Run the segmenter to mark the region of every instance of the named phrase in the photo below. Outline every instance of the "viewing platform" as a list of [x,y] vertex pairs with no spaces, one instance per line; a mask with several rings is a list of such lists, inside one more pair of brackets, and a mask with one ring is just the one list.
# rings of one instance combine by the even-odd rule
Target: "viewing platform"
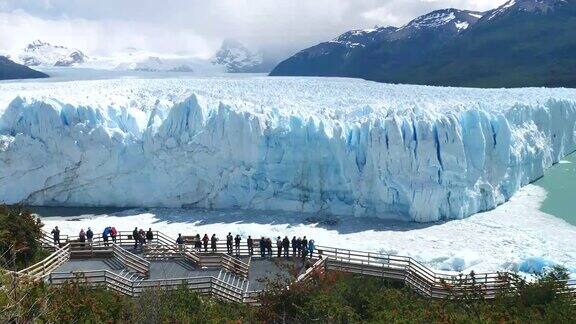
[[[69,281],[76,281],[95,286],[99,285],[126,295],[137,297],[148,289],[174,289],[185,286],[193,290],[232,302],[258,304],[258,295],[264,291],[268,282],[280,280],[288,286],[296,282],[305,282],[315,275],[321,275],[326,271],[338,271],[379,277],[402,282],[419,294],[428,298],[444,298],[463,293],[473,288],[479,290],[486,299],[494,298],[498,292],[515,288],[517,276],[506,272],[449,275],[434,272],[412,258],[406,257],[317,246],[311,257],[303,257],[292,254],[292,248],[288,252],[288,257],[280,256],[274,244],[263,258],[260,254],[259,240],[254,240],[254,253],[250,255],[246,240],[242,242],[237,250],[233,245],[233,254],[228,254],[225,240],[218,240],[215,251],[196,248],[189,244],[175,244],[173,239],[160,232],[153,232],[154,238],[145,244],[135,244],[131,232],[120,231],[114,241],[105,242],[101,237],[95,237],[92,242],[79,242],[79,238],[61,235],[60,245],[56,246],[49,234],[44,233],[42,244],[44,248],[53,250],[52,254],[42,261],[18,272],[16,274],[45,281],[50,284],[59,285]],[[576,293],[576,281],[565,281],[567,287],[558,293]]]

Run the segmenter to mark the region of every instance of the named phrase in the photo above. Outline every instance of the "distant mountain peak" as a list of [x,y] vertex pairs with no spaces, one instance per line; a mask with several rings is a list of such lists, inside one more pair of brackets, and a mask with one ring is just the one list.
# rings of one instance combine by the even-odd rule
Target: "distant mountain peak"
[[224,39],[220,48],[212,60],[214,64],[222,65],[226,67],[227,71],[236,73],[241,72],[255,72],[259,69],[263,62],[263,58],[261,53],[251,51],[239,41],[232,39]]
[[388,26],[386,27],[377,27],[370,29],[358,29],[349,31],[342,34],[331,41],[333,42],[340,43],[352,48],[359,46],[364,46],[368,43],[373,41],[377,36],[383,34],[387,34],[397,30],[397,27]]
[[435,29],[444,27],[448,25],[455,27],[459,31],[467,29],[470,25],[474,23],[483,16],[482,12],[455,9],[453,8],[437,10],[416,18],[399,29],[415,29],[419,30],[424,29]]
[[527,12],[531,12],[542,13],[546,14],[553,11],[560,5],[567,3],[574,0],[510,0],[499,7],[491,11],[488,17],[488,21],[489,20],[507,13],[520,11]]
[[39,40],[35,40],[24,48],[22,53],[18,57],[23,64],[29,66],[70,66],[84,63],[88,58],[83,52],[77,49],[72,49],[62,46],[55,45]]

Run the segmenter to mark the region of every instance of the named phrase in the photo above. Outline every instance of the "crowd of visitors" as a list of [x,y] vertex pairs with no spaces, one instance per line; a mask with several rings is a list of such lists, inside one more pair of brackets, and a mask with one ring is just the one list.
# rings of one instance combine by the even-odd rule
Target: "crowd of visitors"
[[[304,258],[308,257],[312,258],[315,250],[315,245],[314,240],[308,240],[305,235],[303,238],[295,237],[291,240],[286,236],[282,239],[279,235],[275,242],[277,257],[284,257],[288,258],[291,256]],[[210,252],[214,253],[218,253],[218,244],[219,239],[214,233],[210,238],[207,233],[201,238],[199,233],[191,238],[191,243],[196,251],[208,253],[208,245],[210,242]],[[261,257],[273,257],[273,243],[271,238],[262,237],[256,241],[249,235],[246,240],[246,244],[249,255],[254,255],[254,249],[255,245],[259,247]],[[242,237],[238,234],[234,236],[230,231],[226,237],[226,254],[240,256],[241,248]],[[187,244],[180,233],[175,243],[182,245]],[[289,253],[292,246],[292,254]]]
[[[276,250],[276,256],[288,258],[290,257],[313,258],[315,247],[314,240],[308,240],[306,236],[300,237],[295,236],[290,240],[286,235],[283,239],[278,235],[274,244],[271,238],[262,236],[257,242],[249,235],[246,240],[249,255],[254,255],[254,250],[255,246],[259,247],[261,257],[273,258],[273,247],[275,244]],[[210,253],[218,253],[218,243],[219,239],[214,233],[210,238],[207,233],[201,238],[200,233],[187,239],[179,233],[175,243],[182,249],[187,244],[191,243],[196,251],[207,253],[209,252],[208,246],[210,243]],[[142,250],[144,245],[155,240],[155,235],[150,227],[147,232],[141,228],[135,227],[129,240],[133,240],[133,244],[134,250]],[[234,237],[230,231],[226,237],[226,254],[240,256],[241,248],[242,237],[238,234]],[[114,226],[107,226],[102,233],[102,239],[104,246],[109,246],[109,240],[116,244],[119,233]],[[79,233],[78,237],[78,241],[83,245],[87,242],[92,244],[94,236],[92,229],[89,226],[87,232],[82,228]],[[60,231],[57,226],[51,232],[55,245],[60,246]]]

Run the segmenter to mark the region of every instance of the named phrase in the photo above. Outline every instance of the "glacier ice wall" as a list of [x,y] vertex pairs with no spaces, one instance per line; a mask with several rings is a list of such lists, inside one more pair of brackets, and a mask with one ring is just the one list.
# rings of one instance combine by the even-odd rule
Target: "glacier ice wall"
[[[80,95],[73,99],[48,92],[39,97],[28,92],[15,96],[16,90],[4,96],[5,107],[0,109],[0,200],[7,203],[23,202],[36,205],[92,206],[116,206],[233,208],[317,212],[340,215],[395,217],[423,222],[460,218],[495,207],[510,198],[518,189],[543,175],[544,170],[576,148],[576,94],[572,91],[555,100],[553,93],[538,100],[521,101],[522,93],[515,93],[515,103],[503,109],[483,109],[480,104],[434,112],[414,108],[401,110],[388,109],[380,114],[373,113],[379,107],[360,104],[349,112],[346,120],[324,116],[337,113],[337,109],[324,115],[284,113],[271,102],[260,99],[249,104],[221,99],[217,93],[206,94],[199,90],[180,93],[178,98],[171,101],[153,91],[148,92],[146,108],[135,109],[121,100],[105,104],[85,99]],[[419,91],[441,91],[423,87]],[[529,94],[538,94],[537,89],[531,89]],[[504,89],[496,97],[506,95]]]

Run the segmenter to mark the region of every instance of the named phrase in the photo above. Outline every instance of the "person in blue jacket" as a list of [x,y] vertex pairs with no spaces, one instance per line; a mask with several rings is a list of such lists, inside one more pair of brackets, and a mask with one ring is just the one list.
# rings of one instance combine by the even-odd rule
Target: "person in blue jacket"
[[308,243],[308,249],[310,258],[313,258],[313,253],[315,249],[315,244],[314,240],[310,240]]
[[107,246],[109,245],[108,240],[109,237],[111,232],[111,227],[106,227],[103,232],[102,234],[103,242],[104,240],[104,245]]

